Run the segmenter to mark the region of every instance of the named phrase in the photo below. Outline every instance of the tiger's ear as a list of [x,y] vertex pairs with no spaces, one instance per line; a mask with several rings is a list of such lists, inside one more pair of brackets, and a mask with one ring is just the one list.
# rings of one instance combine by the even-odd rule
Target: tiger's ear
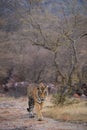
[[46,88],[47,87],[46,83],[41,82],[39,85],[40,87],[43,86]]
[[39,85],[39,86],[43,86],[43,85],[42,81]]
[[44,84],[45,88],[48,88],[47,84],[45,82]]

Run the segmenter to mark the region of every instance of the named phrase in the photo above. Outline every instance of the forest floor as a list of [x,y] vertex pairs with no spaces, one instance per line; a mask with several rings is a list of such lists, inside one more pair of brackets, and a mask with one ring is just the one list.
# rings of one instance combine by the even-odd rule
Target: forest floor
[[[27,104],[27,99],[26,97],[20,98],[14,99],[16,98],[10,97],[3,97],[5,96],[1,97],[0,95],[0,130],[87,130],[87,123],[75,123],[67,122],[56,120],[50,118],[44,117],[44,120],[42,121],[37,121],[37,119],[35,118],[30,119],[29,116],[29,115],[26,109],[28,107]],[[45,111],[46,110],[46,106],[44,106]],[[44,110],[43,113],[44,115]]]

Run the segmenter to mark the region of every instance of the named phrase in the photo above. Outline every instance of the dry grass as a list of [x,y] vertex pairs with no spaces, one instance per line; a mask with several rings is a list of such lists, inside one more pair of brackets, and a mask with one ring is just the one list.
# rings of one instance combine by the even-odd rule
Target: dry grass
[[[44,106],[43,111],[44,116],[52,118],[57,120],[70,121],[76,121],[83,122],[87,122],[87,100],[75,99],[75,102],[72,104],[61,106],[54,106],[51,101],[51,97],[48,97],[46,101]],[[14,97],[6,97],[8,98],[4,97],[0,97],[0,102],[3,102],[4,101],[9,103],[10,101],[10,104],[17,103],[15,104],[21,107],[25,106],[27,103],[27,98],[24,97],[24,98],[15,99]]]
[[87,122],[87,101],[79,100],[81,99],[76,99],[77,101],[78,102],[70,105],[58,106],[52,106],[52,103],[49,107],[49,104],[47,103],[44,110],[44,114],[47,118],[48,117],[58,120],[72,121]]

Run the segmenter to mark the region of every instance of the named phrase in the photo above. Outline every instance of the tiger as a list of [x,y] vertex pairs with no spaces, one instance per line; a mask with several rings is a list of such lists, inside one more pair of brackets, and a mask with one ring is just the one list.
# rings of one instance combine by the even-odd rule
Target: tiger
[[27,108],[28,113],[29,111],[29,116],[30,118],[34,117],[34,108],[35,108],[38,121],[42,121],[43,119],[42,110],[44,103],[45,100],[48,94],[48,86],[45,84],[41,82],[42,83],[36,84],[34,83],[29,85],[27,89],[28,103],[29,108]]

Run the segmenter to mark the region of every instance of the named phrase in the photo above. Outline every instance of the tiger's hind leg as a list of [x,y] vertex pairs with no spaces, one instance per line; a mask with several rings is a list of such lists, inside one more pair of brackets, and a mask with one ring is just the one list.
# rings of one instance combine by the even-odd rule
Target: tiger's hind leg
[[29,116],[30,118],[34,118],[33,110],[34,108],[34,103],[35,105],[34,100],[34,98],[33,97],[29,97],[29,99],[28,104],[29,108],[27,108],[28,113],[29,111]]

